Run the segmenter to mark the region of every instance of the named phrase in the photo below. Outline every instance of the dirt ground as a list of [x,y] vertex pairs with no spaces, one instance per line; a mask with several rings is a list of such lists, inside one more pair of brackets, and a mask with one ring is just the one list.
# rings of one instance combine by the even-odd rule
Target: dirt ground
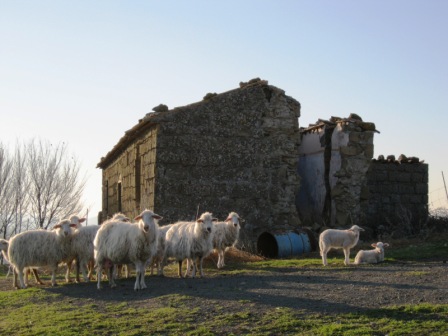
[[[338,257],[340,264],[326,267],[316,266],[302,267],[268,268],[260,272],[255,269],[241,274],[225,270],[217,271],[206,269],[205,278],[183,279],[172,276],[160,277],[147,275],[146,279],[147,289],[137,292],[133,290],[135,278],[119,279],[117,288],[110,289],[105,281],[103,290],[97,290],[95,282],[75,284],[60,285],[53,288],[47,284],[42,286],[35,284],[34,279],[30,279],[30,285],[44,288],[50,292],[62,294],[75,304],[83,304],[87,300],[91,304],[92,300],[100,305],[105,302],[127,302],[135,306],[156,307],[164,303],[157,299],[171,293],[191,297],[190,304],[195,307],[199,305],[204,312],[213,313],[217,302],[226,310],[241,311],[243,303],[250,303],[257,314],[281,307],[291,308],[300,313],[318,313],[331,314],[347,312],[360,312],[367,309],[396,305],[427,303],[440,304],[448,304],[448,267],[445,260],[436,260],[420,262],[389,262],[373,265],[343,266],[343,255]],[[13,290],[11,275],[8,279],[0,278],[0,290]],[[234,270],[239,266],[244,269],[244,263],[232,264]]]

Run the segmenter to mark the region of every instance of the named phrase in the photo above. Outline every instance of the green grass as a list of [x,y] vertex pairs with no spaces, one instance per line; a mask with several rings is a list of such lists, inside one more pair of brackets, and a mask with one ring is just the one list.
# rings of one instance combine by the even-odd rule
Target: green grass
[[258,313],[255,304],[245,299],[239,309],[230,312],[218,307],[213,313],[206,315],[205,308],[195,305],[192,297],[177,294],[169,295],[153,299],[159,302],[159,307],[147,307],[129,302],[99,306],[90,300],[80,304],[58,294],[52,294],[41,289],[31,288],[26,290],[0,292],[0,307],[3,313],[0,318],[0,334],[21,335],[143,335],[151,334],[160,335],[204,335],[227,334],[268,335],[288,334],[309,335],[435,335],[446,335],[448,331],[448,305],[436,305],[424,304],[399,306],[365,311],[358,313],[333,315],[311,314],[290,308],[278,307],[266,312]]
[[[232,303],[217,301],[201,305],[197,298],[179,294],[173,294],[152,298],[151,302],[131,301],[119,301],[98,303],[93,299],[80,299],[53,293],[40,287],[34,287],[24,290],[0,291],[0,335],[202,335],[214,335],[218,334],[235,335],[278,335],[283,334],[308,335],[448,335],[448,305],[440,305],[424,304],[387,307],[348,314],[322,314],[284,307],[274,307],[268,311],[257,311],[257,303],[247,299],[236,300]],[[213,266],[208,266],[206,272],[208,277],[244,274],[267,274],[273,272],[295,272],[301,268],[318,268],[323,267],[317,252],[295,259],[269,260],[254,262],[229,264],[225,269],[219,271]],[[427,242],[397,245],[392,244],[386,252],[386,265],[400,261],[417,261],[448,256],[448,248],[445,241]],[[337,252],[329,257],[330,267],[349,272],[354,270],[343,265],[343,255]],[[416,277],[428,275],[427,271],[409,271],[402,275]],[[173,263],[167,269],[167,276],[175,276],[177,269]],[[225,304],[231,304],[231,310]],[[0,275],[5,276],[4,269]]]

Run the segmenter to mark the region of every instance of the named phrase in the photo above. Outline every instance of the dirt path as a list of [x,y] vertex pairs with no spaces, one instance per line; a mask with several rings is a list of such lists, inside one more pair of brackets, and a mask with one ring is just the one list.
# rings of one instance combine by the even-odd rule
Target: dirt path
[[[147,276],[146,281],[148,289],[138,292],[133,291],[134,278],[118,280],[118,288],[110,289],[105,282],[102,291],[97,290],[96,283],[67,284],[55,287],[41,286],[50,292],[62,294],[76,304],[82,305],[87,299],[89,303],[96,300],[99,305],[104,302],[132,302],[133,305],[140,306],[160,305],[160,301],[156,299],[168,294],[177,294],[191,297],[192,306],[200,305],[204,311],[212,311],[217,302],[228,310],[241,309],[241,302],[251,302],[258,312],[274,309],[280,307],[287,307],[305,313],[332,313],[354,312],[394,305],[427,303],[440,304],[448,304],[448,265],[441,261],[433,262],[386,263],[378,265],[369,265],[354,267],[332,267],[274,268],[260,272],[255,271],[241,275],[232,275],[223,271],[201,279],[181,279],[173,277],[165,277]],[[12,290],[12,278],[0,278],[0,290]],[[36,286],[31,278],[31,285]]]

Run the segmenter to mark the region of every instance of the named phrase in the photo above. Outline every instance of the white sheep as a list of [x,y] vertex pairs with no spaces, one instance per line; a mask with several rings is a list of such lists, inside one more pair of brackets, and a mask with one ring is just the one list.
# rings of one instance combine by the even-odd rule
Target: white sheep
[[70,251],[70,247],[72,234],[72,228],[77,226],[75,224],[71,224],[70,220],[63,220],[55,225],[52,231],[42,230],[32,230],[20,233],[10,239],[8,251],[8,259],[15,269],[14,276],[14,287],[19,288],[17,281],[17,273],[18,273],[20,284],[20,288],[26,288],[24,281],[23,272],[26,267],[43,266],[49,266],[52,271],[52,277],[51,282],[52,286],[56,286],[56,273],[59,263],[66,258]]
[[218,255],[218,259],[217,266],[219,269],[225,267],[224,258],[225,252],[228,247],[233,246],[236,242],[239,236],[240,226],[239,222],[240,218],[236,212],[231,212],[228,216],[224,222],[215,223],[215,231],[213,237],[213,248],[217,251]]
[[100,226],[96,225],[89,225],[77,229],[73,234],[71,246],[71,255],[76,261],[76,282],[80,282],[79,274],[80,270],[83,276],[83,280],[86,282],[90,281],[92,274],[93,267],[94,261],[94,248],[93,243]]
[[155,265],[159,276],[163,276],[163,267],[162,265],[164,257],[166,241],[166,235],[167,231],[171,228],[173,224],[170,224],[159,227],[159,231],[158,240],[159,240],[156,254],[150,262],[151,273],[149,274],[153,275],[153,269]]
[[389,244],[387,243],[377,242],[370,245],[375,248],[372,250],[359,250],[355,258],[354,264],[371,263],[378,263],[384,261],[384,254],[385,256],[384,248],[389,246]]
[[[139,216],[135,217],[136,223],[132,223],[117,221],[112,221],[102,224],[96,235],[94,242],[94,252],[97,271],[98,289],[101,289],[101,272],[104,266],[111,264],[123,264],[134,263],[136,270],[136,281],[134,286],[134,290],[138,290],[147,288],[144,280],[146,261],[153,257],[157,250],[158,238],[158,226],[157,221],[163,218],[149,210],[144,210]],[[113,275],[113,267],[109,267],[109,283],[111,287],[116,287]]]
[[211,213],[205,212],[194,222],[178,222],[173,224],[166,234],[166,242],[163,265],[165,265],[167,258],[172,257],[178,262],[178,273],[179,277],[182,277],[182,263],[184,259],[187,259],[187,270],[184,276],[188,275],[190,262],[193,267],[192,277],[195,277],[197,268],[196,259],[198,259],[200,264],[200,275],[203,276],[203,259],[209,255],[213,249],[213,222],[218,220],[213,218]]
[[[42,285],[44,284],[41,280],[38,274],[37,269],[33,268],[26,268],[25,270],[26,274],[25,277],[24,282],[27,287],[28,283],[28,277],[30,272],[32,272],[34,276],[35,280],[38,284]],[[4,259],[6,261],[9,263],[8,256],[8,248],[9,244],[8,240],[4,239],[0,239],[0,249]],[[10,265],[10,271],[11,269],[12,265]],[[9,272],[8,270],[8,274],[9,276]]]
[[338,249],[343,249],[345,257],[344,264],[349,266],[350,262],[350,249],[356,245],[359,239],[360,232],[365,230],[354,224],[350,229],[346,230],[330,229],[325,230],[320,234],[319,239],[320,254],[322,258],[323,265],[327,267],[327,254],[331,248]]
[[[67,266],[65,278],[66,282],[70,282],[71,281],[70,276],[70,272],[72,268],[72,265],[75,260],[76,256],[75,252],[69,254],[65,260],[62,261],[67,264]],[[80,217],[76,215],[72,215],[69,219],[72,224],[75,224],[77,229],[83,228],[82,224],[86,219],[85,217],[81,218]],[[79,265],[76,265],[77,274],[76,275],[76,279],[78,283],[79,281]]]

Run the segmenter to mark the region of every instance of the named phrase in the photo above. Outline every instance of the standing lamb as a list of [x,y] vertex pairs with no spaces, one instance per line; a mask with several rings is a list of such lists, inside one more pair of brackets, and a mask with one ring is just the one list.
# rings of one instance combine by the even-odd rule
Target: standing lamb
[[218,253],[218,257],[217,268],[219,269],[225,267],[224,258],[225,252],[228,247],[233,246],[236,242],[239,236],[240,226],[239,222],[240,218],[236,212],[230,212],[227,218],[224,222],[219,222],[215,224],[215,231],[213,237],[213,247]]
[[14,276],[14,287],[19,288],[17,281],[17,273],[18,273],[20,284],[20,288],[26,288],[24,281],[23,272],[25,267],[42,266],[49,266],[52,271],[52,278],[51,282],[52,286],[56,286],[56,273],[59,263],[66,258],[70,251],[70,247],[72,234],[72,229],[77,224],[71,224],[70,220],[63,220],[55,225],[52,231],[42,230],[32,230],[20,233],[10,239],[8,251],[8,259],[15,269]]
[[94,260],[94,249],[93,242],[98,231],[101,226],[95,225],[89,225],[77,229],[73,234],[71,248],[71,255],[76,261],[76,282],[80,282],[79,272],[82,272],[83,276],[83,280],[86,282],[90,281],[92,275],[92,271]]
[[[96,235],[94,242],[94,251],[97,270],[97,288],[101,290],[101,271],[106,264],[123,264],[134,263],[136,270],[136,281],[134,286],[134,290],[138,290],[147,288],[144,280],[146,262],[153,257],[157,250],[158,236],[158,226],[157,221],[163,218],[149,210],[144,210],[140,215],[134,218],[139,223],[132,223],[117,221],[112,221],[102,224]],[[111,287],[116,287],[113,275],[113,267],[110,267],[108,278]]]
[[387,243],[377,242],[370,245],[375,248],[372,250],[360,250],[357,254],[355,258],[354,264],[371,263],[376,263],[383,262],[384,260],[384,254],[385,256],[384,248],[389,246],[389,244]]
[[193,270],[192,277],[195,277],[197,265],[194,261],[198,258],[200,262],[200,275],[203,276],[203,269],[202,267],[203,259],[210,254],[213,249],[213,222],[218,220],[213,218],[211,213],[205,212],[194,222],[178,222],[173,224],[166,234],[166,242],[163,265],[165,265],[167,258],[171,257],[175,258],[178,263],[178,273],[179,277],[182,277],[182,263],[184,259],[187,259],[187,270],[184,276],[187,276],[189,269],[189,263],[192,262],[193,266]]
[[319,239],[320,254],[322,257],[322,261],[324,266],[328,266],[327,259],[327,254],[331,248],[338,249],[343,249],[345,257],[344,264],[349,266],[350,262],[350,249],[356,245],[359,239],[360,232],[365,230],[354,224],[350,229],[346,230],[330,229],[325,230],[320,234]]

